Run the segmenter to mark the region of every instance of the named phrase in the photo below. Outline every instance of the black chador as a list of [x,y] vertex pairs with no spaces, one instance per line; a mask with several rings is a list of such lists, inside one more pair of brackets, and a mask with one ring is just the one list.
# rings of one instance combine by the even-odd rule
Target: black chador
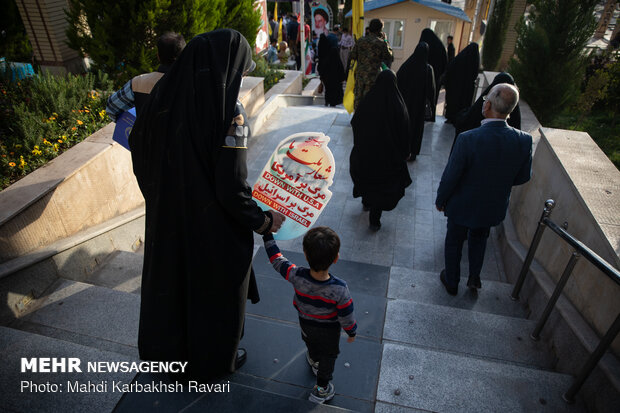
[[319,59],[318,66],[318,72],[325,88],[325,105],[335,106],[342,103],[344,94],[342,84],[345,79],[345,74],[341,59],[340,59],[338,39],[336,35],[330,34],[327,36],[321,34],[318,45],[318,55]]
[[446,119],[450,122],[455,122],[457,114],[463,109],[469,108],[472,104],[475,90],[475,81],[477,77],[480,64],[479,45],[473,41],[455,57],[447,67],[445,79],[446,101]]
[[429,50],[428,62],[433,68],[436,88],[434,102],[432,109],[431,119],[427,119],[435,122],[435,106],[437,102],[438,95],[441,88],[441,79],[444,74],[448,63],[448,59],[446,49],[443,43],[431,29],[427,28],[421,32],[420,42],[424,42],[428,44]]
[[[481,112],[485,97],[495,85],[502,83],[507,83],[515,86],[514,78],[508,73],[502,72],[495,76],[493,81],[482,93],[473,105],[469,108],[460,112],[457,116],[455,124],[455,139],[453,143],[453,147],[456,139],[460,133],[479,127],[484,117]],[[519,105],[518,103],[507,120],[507,124],[517,129],[521,129],[521,115]]]
[[354,144],[350,157],[350,173],[354,184],[353,193],[354,198],[362,197],[362,202],[370,211],[370,224],[378,230],[381,211],[393,210],[405,193],[405,188],[412,183],[406,161],[409,151],[409,123],[406,105],[398,89],[396,76],[392,70],[384,70],[378,76],[374,85],[361,102],[355,112],[351,122],[354,138]]
[[248,298],[258,302],[258,292],[251,268],[253,248],[253,231],[264,227],[269,221],[251,197],[251,190],[247,184],[246,152],[248,130],[243,127],[244,133],[230,132],[237,105],[237,99],[242,76],[252,65],[250,45],[241,34],[232,30],[216,30],[193,38],[166,74],[155,87],[129,138],[135,175],[146,201],[146,228],[138,345],[140,356],[143,360],[188,361],[189,376],[204,380],[234,371],[238,344],[243,332],[245,305]]
[[424,42],[420,42],[413,53],[403,64],[397,72],[398,84],[399,89],[406,104],[409,116],[410,128],[411,133],[410,138],[411,158],[414,159],[420,152],[421,144],[423,136],[425,115],[427,106],[432,105],[435,95],[435,86],[432,66],[427,63],[429,51],[428,45]]

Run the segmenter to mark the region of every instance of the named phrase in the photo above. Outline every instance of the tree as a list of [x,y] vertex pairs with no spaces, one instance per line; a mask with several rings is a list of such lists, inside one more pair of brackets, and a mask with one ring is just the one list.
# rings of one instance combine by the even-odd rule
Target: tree
[[3,10],[0,14],[0,57],[5,57],[7,61],[28,62],[32,62],[32,47],[27,37],[25,28],[14,0],[0,0],[0,10]]
[[111,75],[119,85],[136,75],[154,70],[158,64],[156,49],[157,38],[167,31],[173,31],[182,34],[188,42],[197,34],[225,27],[238,30],[254,45],[261,15],[254,8],[254,0],[125,0],[121,2],[114,0],[69,0],[69,9],[66,14],[69,25],[67,32],[69,46],[91,59],[94,70],[101,70]]
[[254,8],[254,0],[227,0],[225,6],[222,22],[221,22],[219,27],[224,28],[230,28],[239,31],[248,41],[253,48],[256,42],[256,37],[258,30],[261,25],[261,16],[260,11]]
[[566,105],[571,103],[580,92],[586,65],[586,56],[583,50],[594,31],[596,24],[593,12],[598,0],[536,0],[528,18],[521,21],[517,29],[518,37],[515,52],[516,57],[511,60],[509,69],[520,88],[524,98],[530,105],[541,122],[549,121]]
[[496,0],[496,2],[486,30],[483,46],[482,61],[484,69],[491,71],[495,70],[501,56],[505,40],[512,7],[514,0]]

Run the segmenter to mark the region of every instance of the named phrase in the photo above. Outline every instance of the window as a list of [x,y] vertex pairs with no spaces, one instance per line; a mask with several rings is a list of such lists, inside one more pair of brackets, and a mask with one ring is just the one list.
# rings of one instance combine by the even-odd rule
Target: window
[[403,48],[404,26],[404,20],[392,20],[384,19],[384,32],[386,33],[387,37],[389,43],[392,48]]
[[429,28],[434,31],[437,36],[438,36],[445,46],[447,46],[447,37],[452,34],[453,21],[447,20],[430,20]]

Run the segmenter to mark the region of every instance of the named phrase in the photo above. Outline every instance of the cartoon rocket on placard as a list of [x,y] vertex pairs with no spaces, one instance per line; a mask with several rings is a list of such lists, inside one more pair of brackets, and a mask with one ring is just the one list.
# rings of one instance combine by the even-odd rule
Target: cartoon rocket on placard
[[328,147],[329,137],[319,132],[303,132],[288,137],[280,142],[262,171],[253,188],[253,198],[263,210],[275,210],[288,217],[281,228],[273,237],[282,240],[292,239],[305,234],[317,220],[331,198],[332,194],[329,188],[332,184],[335,173],[335,164],[333,155]]

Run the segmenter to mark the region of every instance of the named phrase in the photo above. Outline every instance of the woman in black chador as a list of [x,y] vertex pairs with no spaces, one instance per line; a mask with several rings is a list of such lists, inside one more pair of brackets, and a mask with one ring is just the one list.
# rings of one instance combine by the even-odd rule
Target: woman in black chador
[[354,144],[350,157],[350,173],[354,184],[353,195],[356,198],[361,196],[364,209],[370,210],[369,221],[371,230],[377,230],[381,227],[380,219],[382,212],[394,209],[412,181],[407,166],[406,159],[409,152],[409,123],[406,105],[398,89],[396,75],[390,70],[384,70],[379,74],[374,85],[361,102],[355,112],[351,122],[354,136]]
[[[484,97],[490,92],[491,88],[500,83],[507,83],[515,86],[514,78],[508,72],[502,72],[496,75],[492,83],[484,90],[480,96],[472,106],[465,110],[463,110],[456,116],[455,129],[456,129],[455,138],[462,132],[480,127],[481,121],[485,118],[482,114],[482,107],[484,103]],[[519,105],[519,103],[511,113],[507,121],[509,125],[517,129],[521,129],[521,115]]]
[[455,123],[457,114],[463,109],[469,108],[472,104],[475,90],[475,81],[478,75],[480,63],[479,47],[477,43],[472,42],[455,57],[447,67],[445,79],[446,101],[446,118],[447,122]]
[[246,181],[247,140],[249,135],[242,108],[236,104],[242,77],[253,65],[250,45],[241,34],[232,30],[216,30],[193,38],[167,73],[156,85],[133,129],[129,139],[135,175],[146,201],[146,227],[138,345],[141,360],[188,360],[188,377],[203,381],[235,371],[245,359],[245,352],[237,349],[243,330],[246,300],[259,301],[258,293],[251,266],[253,247],[253,231],[264,233],[279,228],[281,217],[276,213],[263,213],[251,197],[251,191]]
[[429,50],[428,45],[424,42],[420,42],[413,53],[403,64],[397,72],[398,83],[398,87],[406,104],[409,116],[410,130],[410,147],[411,151],[410,160],[414,160],[420,151],[424,128],[425,110],[427,105],[434,101],[435,93],[435,86],[432,66],[427,63]]
[[428,62],[433,68],[436,88],[435,92],[434,101],[431,108],[432,112],[429,120],[433,122],[435,121],[435,115],[437,99],[441,88],[441,79],[446,69],[448,63],[448,59],[446,49],[443,43],[431,29],[427,28],[421,32],[420,42],[424,42],[428,44],[429,48]]
[[331,33],[327,35],[321,34],[318,45],[318,55],[319,59],[318,66],[318,72],[325,88],[325,105],[334,106],[342,103],[344,94],[343,92],[342,83],[345,79],[345,74],[339,52],[340,50],[337,36]]

